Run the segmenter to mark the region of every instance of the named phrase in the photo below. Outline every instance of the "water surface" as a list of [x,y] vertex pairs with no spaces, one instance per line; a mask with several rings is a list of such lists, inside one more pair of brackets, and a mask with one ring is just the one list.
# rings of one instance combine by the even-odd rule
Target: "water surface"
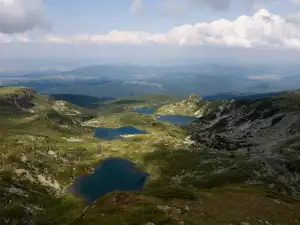
[[67,191],[78,196],[82,198],[89,204],[90,204],[100,197],[108,193],[115,191],[141,191],[147,178],[149,174],[136,168],[134,163],[128,160],[120,158],[116,158],[112,157],[104,160],[95,170],[92,174],[85,176],[77,177],[74,183],[69,187]]
[[154,108],[150,108],[144,107],[142,108],[135,108],[134,111],[138,113],[141,113],[149,115],[153,114],[155,111],[155,109]]
[[167,122],[171,123],[175,125],[188,125],[193,121],[197,119],[197,117],[192,116],[176,115],[160,115],[162,116],[158,116],[157,119],[163,122]]
[[99,127],[95,129],[95,136],[100,139],[110,140],[115,139],[120,139],[122,138],[121,135],[128,135],[141,134],[145,134],[149,133],[145,131],[132,126],[123,126],[125,127],[115,128],[109,128]]

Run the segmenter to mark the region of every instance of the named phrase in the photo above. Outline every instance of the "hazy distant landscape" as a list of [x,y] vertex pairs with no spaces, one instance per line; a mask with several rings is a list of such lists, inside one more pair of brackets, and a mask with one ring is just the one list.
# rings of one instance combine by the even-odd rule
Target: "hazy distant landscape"
[[300,67],[295,65],[289,66],[262,65],[252,66],[205,64],[198,65],[174,66],[165,67],[159,66],[108,65],[102,65],[86,66],[73,69],[67,69],[63,70],[59,69],[39,71],[24,70],[22,74],[11,74],[3,72],[0,73],[0,84],[10,86],[21,86],[30,87],[44,94],[62,94],[85,95],[99,98],[108,97],[113,98],[125,96],[131,96],[156,93],[176,95],[181,97],[194,93],[204,98],[216,99],[227,99],[237,95],[240,96],[257,94],[278,92],[297,89],[300,85],[300,79],[299,75]]

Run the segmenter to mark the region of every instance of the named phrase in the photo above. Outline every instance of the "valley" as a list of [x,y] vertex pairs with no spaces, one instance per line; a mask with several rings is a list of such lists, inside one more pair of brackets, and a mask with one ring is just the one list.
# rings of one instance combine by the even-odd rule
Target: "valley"
[[[83,95],[72,102],[76,104],[41,94],[29,88],[19,87],[0,87],[0,151],[1,155],[0,186],[0,224],[60,224],[71,225],[88,224],[146,224],[151,225],[172,224],[300,224],[300,190],[299,145],[300,101],[299,92],[289,92],[273,97],[253,100],[213,101],[203,100],[194,94],[184,98],[164,94],[142,95],[99,100]],[[96,170],[105,160],[111,158],[125,159],[135,164],[134,168],[148,174],[141,192],[136,190],[124,192],[114,190],[87,204],[83,198],[66,191],[79,177],[94,176]],[[94,135],[96,128],[119,129],[123,127],[145,131],[141,134],[133,134],[112,139],[98,138]],[[166,116],[186,116],[191,119],[183,126],[157,119]],[[147,110],[135,110],[146,107]],[[113,173],[104,176],[114,176]]]

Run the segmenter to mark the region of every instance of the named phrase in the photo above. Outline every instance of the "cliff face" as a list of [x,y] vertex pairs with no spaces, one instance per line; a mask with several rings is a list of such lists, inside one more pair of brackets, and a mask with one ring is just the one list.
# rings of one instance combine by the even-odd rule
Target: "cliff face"
[[298,196],[300,195],[300,158],[299,154],[300,144],[300,95],[295,93],[294,93],[266,99],[251,101],[239,101],[216,108],[192,124],[191,138],[195,143],[193,147],[199,149],[204,147],[214,151],[219,151],[226,152],[234,157],[244,157],[244,165],[248,164],[247,171],[249,178],[247,182],[254,183],[264,183],[283,192]]

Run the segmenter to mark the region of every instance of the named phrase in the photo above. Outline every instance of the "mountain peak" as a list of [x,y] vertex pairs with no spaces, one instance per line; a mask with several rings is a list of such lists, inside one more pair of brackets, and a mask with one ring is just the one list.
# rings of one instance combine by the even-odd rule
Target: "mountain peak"
[[186,100],[193,102],[199,101],[202,99],[196,94],[194,93],[190,95]]

